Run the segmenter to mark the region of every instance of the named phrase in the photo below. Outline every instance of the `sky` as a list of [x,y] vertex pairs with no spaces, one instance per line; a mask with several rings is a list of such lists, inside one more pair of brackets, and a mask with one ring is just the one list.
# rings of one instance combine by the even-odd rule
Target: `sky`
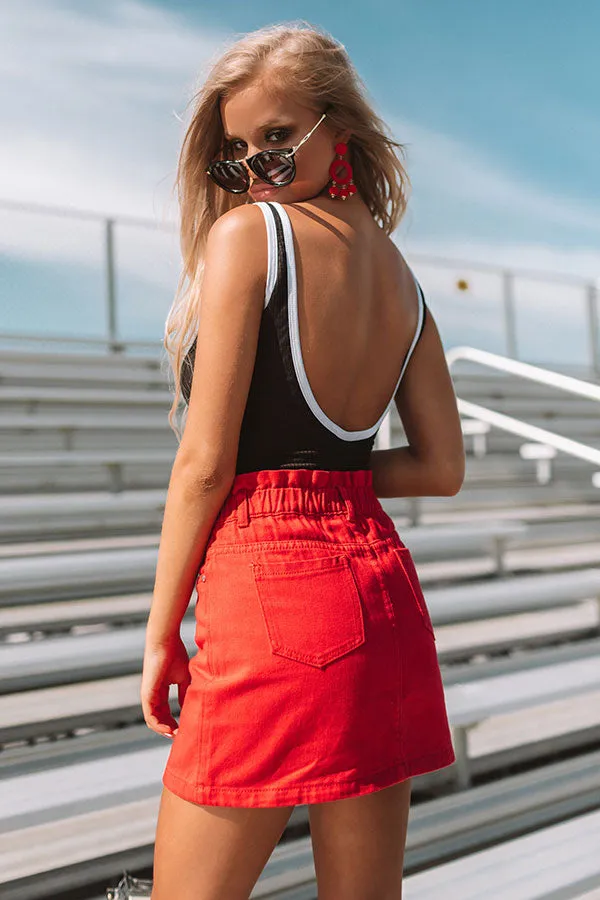
[[[600,143],[600,64],[596,41],[600,30],[600,5],[594,0],[503,0],[379,0],[318,3],[262,0],[210,4],[197,0],[1,0],[0,13],[0,301],[4,295],[2,330],[100,335],[105,328],[104,222],[19,212],[6,203],[42,204],[110,216],[133,216],[148,220],[150,227],[116,226],[120,334],[147,340],[160,340],[178,269],[177,237],[156,227],[177,219],[173,183],[188,101],[207,67],[236,37],[267,24],[301,19],[324,27],[346,47],[376,109],[406,148],[405,164],[412,183],[409,207],[394,237],[428,291],[447,343],[470,343],[504,353],[501,282],[496,275],[429,265],[427,256],[570,274],[591,282],[600,276],[600,179],[596,165]],[[518,347],[524,358],[576,362],[587,349],[585,287],[519,280],[516,286]],[[468,277],[469,292],[457,290],[455,275]],[[546,325],[546,343],[540,344],[538,323]]]

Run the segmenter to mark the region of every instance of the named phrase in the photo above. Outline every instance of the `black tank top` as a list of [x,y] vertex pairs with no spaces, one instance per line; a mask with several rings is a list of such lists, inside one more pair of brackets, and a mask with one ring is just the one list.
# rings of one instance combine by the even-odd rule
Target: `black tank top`
[[[367,429],[347,430],[333,422],[318,405],[310,387],[303,364],[299,336],[296,270],[291,222],[283,205],[275,201],[257,201],[265,217],[268,239],[268,268],[264,306],[260,326],[255,364],[239,438],[236,474],[264,469],[304,468],[330,470],[356,470],[369,468],[369,459],[377,432],[393,401],[404,372],[424,326],[426,305],[421,287],[414,275],[419,303],[419,318],[413,339],[405,357],[390,401],[377,421]],[[183,362],[181,372],[181,389],[185,402],[189,402],[196,344],[195,339]]]

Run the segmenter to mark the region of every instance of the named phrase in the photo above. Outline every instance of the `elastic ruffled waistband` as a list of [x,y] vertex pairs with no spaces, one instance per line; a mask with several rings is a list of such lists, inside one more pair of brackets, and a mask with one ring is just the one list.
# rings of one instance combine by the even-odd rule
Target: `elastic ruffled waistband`
[[293,469],[261,470],[238,474],[235,478],[217,520],[219,525],[231,520],[245,522],[252,516],[272,516],[284,513],[333,514],[343,511],[350,512],[380,512],[381,508],[374,491],[371,470],[317,470],[294,468]]

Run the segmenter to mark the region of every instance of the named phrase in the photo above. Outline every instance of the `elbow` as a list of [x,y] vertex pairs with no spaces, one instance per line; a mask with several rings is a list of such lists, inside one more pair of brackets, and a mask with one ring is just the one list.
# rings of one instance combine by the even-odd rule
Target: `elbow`
[[173,468],[173,472],[179,480],[185,483],[192,492],[204,494],[217,492],[225,494],[229,491],[235,476],[219,467],[208,463],[195,457],[191,457],[180,454],[176,460]]
[[461,490],[464,479],[456,479],[455,481],[449,482],[443,496],[456,496]]
[[465,459],[464,455],[455,460],[447,460],[436,467],[436,479],[438,486],[438,491],[440,496],[454,496],[458,494],[461,489],[464,482],[466,472]]

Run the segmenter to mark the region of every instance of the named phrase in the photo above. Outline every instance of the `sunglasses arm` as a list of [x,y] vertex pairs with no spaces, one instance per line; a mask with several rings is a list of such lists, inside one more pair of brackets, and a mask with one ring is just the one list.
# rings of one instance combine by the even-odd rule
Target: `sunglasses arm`
[[292,147],[288,155],[290,156],[294,154],[301,147],[303,143],[309,139],[309,138],[326,116],[326,113],[323,113],[321,117],[313,127],[301,140],[296,146]]

